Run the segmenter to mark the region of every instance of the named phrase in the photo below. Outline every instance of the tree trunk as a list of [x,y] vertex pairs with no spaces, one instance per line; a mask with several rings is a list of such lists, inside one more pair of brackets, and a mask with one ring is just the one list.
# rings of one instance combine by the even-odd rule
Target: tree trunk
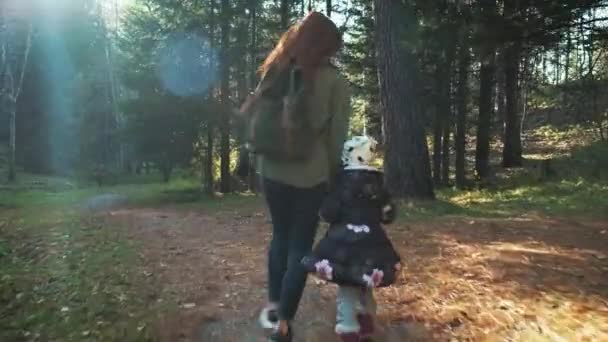
[[[248,75],[250,80],[248,86],[250,90],[255,88],[257,81],[256,73],[257,67],[257,30],[258,32],[257,24],[258,20],[257,15],[258,0],[250,0],[250,14],[251,34],[249,51],[250,59],[250,63]],[[257,191],[255,163],[255,159],[249,154],[247,160],[248,173],[247,171],[248,179],[248,186],[250,191],[255,192]],[[303,5],[302,6],[302,12],[303,10]]]
[[256,74],[258,62],[257,61],[257,19],[258,21],[257,14],[258,0],[250,0],[250,7],[251,37],[249,53],[250,57],[250,71],[249,73],[250,81],[249,85],[250,89],[254,89],[256,85]]
[[280,5],[280,19],[281,29],[285,30],[288,28],[289,22],[289,1],[287,0],[281,0]]
[[[479,179],[484,179],[488,177],[490,172],[489,161],[490,147],[491,125],[493,111],[492,92],[495,80],[495,70],[496,48],[492,39],[488,39],[480,49],[480,54],[481,64],[480,68],[479,99],[479,112],[477,132],[477,137],[475,161],[475,170]],[[496,2],[493,0],[482,5],[482,10],[486,15],[487,19],[483,28],[490,31],[492,23],[488,22],[496,10]]]
[[[248,96],[250,85],[248,79],[250,72],[247,58],[243,58],[234,64],[234,78],[236,82],[236,95],[237,103],[242,103]],[[247,182],[250,170],[250,154],[240,134],[236,134],[235,138],[238,145],[238,157],[235,172],[242,182]],[[235,34],[236,42],[245,42],[249,45],[249,36],[250,20],[246,25],[238,26]]]
[[[2,30],[6,30],[3,35],[3,39],[0,54],[2,58],[1,62],[0,76],[3,76],[0,80],[3,90],[0,94],[0,101],[5,100],[8,107],[9,123],[9,144],[8,171],[7,178],[10,183],[16,181],[16,124],[17,104],[21,91],[28,62],[32,39],[33,24],[29,23],[23,50],[23,55],[18,58],[17,53],[17,48],[13,45],[17,43],[11,40],[8,31],[9,22],[5,22]],[[3,17],[1,19],[5,20],[7,18]],[[16,28],[11,28],[17,32]],[[11,65],[14,61],[15,65]]]
[[9,119],[9,146],[8,169],[8,182],[14,182],[16,179],[16,169],[15,171],[16,163],[16,103],[15,99],[11,97],[7,101],[7,108]]
[[466,121],[468,97],[469,90],[468,87],[468,78],[470,59],[469,41],[468,34],[468,30],[465,26],[463,37],[461,37],[461,44],[459,54],[458,76],[457,103],[455,147],[456,152],[455,171],[456,186],[461,189],[466,186],[466,165],[465,161],[466,141],[466,136],[467,128]]
[[328,17],[331,17],[332,13],[332,1],[330,0],[326,0],[326,13]]
[[442,138],[441,169],[441,184],[445,186],[449,185],[450,167],[450,153],[451,137],[453,122],[453,115],[451,90],[454,67],[454,60],[456,45],[452,44],[447,48],[446,59],[444,66],[444,80],[441,98],[441,102],[443,110]]
[[450,174],[450,150],[452,127],[452,120],[451,116],[452,112],[448,110],[447,114],[448,116],[446,119],[443,127],[442,148],[442,160],[441,181],[441,185],[448,186],[450,182],[449,178]]
[[[385,172],[386,184],[395,196],[402,197],[425,198],[434,198],[433,185],[430,172],[430,165],[426,138],[415,91],[417,83],[415,79],[416,61],[411,51],[404,49],[400,44],[401,36],[398,31],[397,25],[411,25],[416,22],[413,9],[395,0],[375,0],[375,19],[377,38],[377,50],[381,105],[385,116],[384,122],[385,136]],[[402,14],[406,14],[405,21]]]
[[[543,83],[548,83],[547,80],[548,80],[547,75],[547,55],[545,52],[542,57],[542,65],[541,63],[542,74],[541,78]],[[505,63],[501,63],[501,65],[503,64]]]
[[167,161],[163,162],[162,170],[163,180],[164,183],[168,183],[169,182],[171,177],[172,167]]
[[449,143],[451,130],[450,125],[451,108],[450,107],[450,74],[455,46],[446,46],[443,55],[438,65],[436,72],[436,83],[437,99],[435,109],[435,114],[433,132],[433,156],[432,160],[433,172],[433,180],[436,185],[447,183],[446,181],[449,176]]
[[[528,83],[531,78],[530,74],[532,66],[528,63],[533,63],[532,57],[529,55],[524,56],[521,62],[522,65],[520,73],[520,77],[518,91],[520,98],[521,98],[520,105],[522,115],[521,117],[519,130],[520,140],[522,140],[526,137],[524,136],[525,126],[525,121],[527,117],[528,107]],[[522,144],[523,147],[523,141]]]
[[560,45],[558,40],[558,42],[554,52],[554,62],[555,78],[554,83],[555,85],[559,85],[561,81],[561,53],[559,47]]
[[[585,46],[585,36],[584,17],[582,16],[581,15],[578,27],[578,43],[577,50],[583,50],[584,52]],[[579,52],[577,53],[578,61],[578,73],[579,78],[583,78],[584,77],[585,55]]]
[[206,181],[205,190],[207,194],[212,195],[214,194],[214,132],[214,125],[208,123],[207,132],[206,157],[205,160],[205,168],[204,172]]
[[[251,0],[251,44],[250,49],[251,63],[250,78],[251,76],[250,88],[252,89],[256,86],[257,76],[256,78],[257,62],[256,57],[258,48],[257,44],[258,21],[257,14],[258,0]],[[249,160],[249,174],[248,182],[250,191],[255,192],[257,191],[257,176],[255,168],[255,157],[250,155]],[[302,11],[304,14],[304,8],[302,4]]]
[[[594,79],[593,74],[595,65],[594,60],[595,44],[594,46],[595,23],[591,22],[588,35],[587,48],[585,49],[588,56],[588,79],[592,80]],[[591,9],[591,20],[595,20],[595,9]]]
[[[441,181],[441,166],[442,157],[441,159],[442,144],[443,122],[443,116],[442,112],[444,107],[438,103],[435,107],[435,112],[433,126],[433,144],[432,167],[432,171],[433,181],[435,185],[439,185]],[[438,81],[438,85],[437,89],[441,89],[441,88]],[[442,77],[439,74],[438,77]]]
[[475,169],[478,178],[483,179],[489,176],[489,164],[490,144],[492,111],[492,88],[494,81],[495,56],[493,48],[489,48],[485,53],[480,70],[479,114],[477,132],[476,157]]
[[[220,89],[221,103],[223,108],[229,108],[229,62],[229,34],[231,18],[230,8],[228,0],[221,0],[221,23],[220,28],[221,32],[220,53],[220,74],[221,80]],[[230,158],[230,126],[229,115],[221,115],[221,122],[220,160],[221,159],[220,171],[221,176],[220,181],[220,192],[227,193],[231,191]]]
[[495,124],[493,131],[501,135],[504,130],[504,125],[506,108],[505,97],[505,77],[503,66],[504,52],[497,52],[496,71],[495,70],[496,84],[496,111],[497,109]]
[[[102,21],[102,31],[104,35],[104,47],[107,76],[107,83],[109,102],[111,103],[112,119],[111,129],[120,129],[121,120],[118,108],[118,93],[116,88],[117,86],[114,64],[114,54],[108,32],[105,22]],[[123,143],[118,141],[118,154],[113,161],[117,162],[117,169],[122,170],[124,167]],[[108,133],[108,144],[112,145],[113,142],[111,137],[113,133]],[[99,13],[100,17],[101,13]]]
[[564,77],[564,82],[568,84],[570,77],[570,62],[571,58],[572,42],[570,28],[568,28],[566,33],[567,37],[565,56]]
[[[215,181],[214,176],[214,137],[215,125],[212,119],[208,119],[206,126],[206,138],[205,155],[202,172],[204,179],[204,185],[205,191],[208,195],[213,196],[215,192],[214,185]],[[209,24],[209,33],[211,45],[214,49],[216,46],[216,19],[215,10],[216,0],[209,0],[209,9],[210,13]],[[217,67],[216,63],[212,63],[212,67]]]
[[512,44],[505,49],[504,70],[505,68],[505,85],[506,105],[505,122],[504,139],[503,158],[502,163],[504,168],[517,167],[522,166],[522,152],[520,130],[520,119],[518,113],[518,85],[520,54],[520,47],[518,42]]

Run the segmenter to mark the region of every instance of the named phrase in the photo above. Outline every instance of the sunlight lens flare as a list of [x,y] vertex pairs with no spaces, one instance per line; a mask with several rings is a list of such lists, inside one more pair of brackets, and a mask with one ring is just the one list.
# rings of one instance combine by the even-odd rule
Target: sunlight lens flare
[[217,79],[218,74],[217,70],[218,62],[217,52],[211,45],[207,39],[195,33],[175,33],[170,35],[162,44],[159,51],[158,75],[164,88],[174,95],[184,97],[200,95],[207,91],[210,87]]

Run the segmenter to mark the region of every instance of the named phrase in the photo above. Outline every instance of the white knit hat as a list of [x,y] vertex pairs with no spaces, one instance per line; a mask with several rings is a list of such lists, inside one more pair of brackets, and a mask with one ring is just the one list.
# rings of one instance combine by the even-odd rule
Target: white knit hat
[[374,161],[375,154],[375,150],[377,143],[372,137],[366,136],[356,136],[345,142],[342,154],[342,162],[346,170],[356,170],[360,169],[365,170],[376,169],[369,164]]

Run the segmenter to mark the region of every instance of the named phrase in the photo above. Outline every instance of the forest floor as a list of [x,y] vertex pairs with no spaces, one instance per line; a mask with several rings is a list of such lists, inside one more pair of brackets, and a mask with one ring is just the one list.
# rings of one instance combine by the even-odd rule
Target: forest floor
[[[390,234],[403,258],[405,267],[398,285],[377,292],[384,341],[464,340],[571,341],[600,341],[608,339],[608,221],[555,218],[529,213],[506,219],[472,219],[452,218],[396,225],[390,228]],[[122,208],[105,213],[102,218],[129,228],[129,237],[141,242],[142,269],[157,285],[154,297],[166,290],[173,293],[181,309],[163,314],[154,329],[162,341],[263,341],[263,335],[256,323],[256,316],[265,298],[265,277],[266,247],[270,238],[267,216],[261,207],[240,207],[217,211],[165,207],[157,208]],[[296,324],[299,341],[332,341],[335,288],[310,278]]]
[[[122,185],[98,189],[92,188],[66,190],[55,181],[44,180],[45,188],[37,188],[41,181],[28,183],[36,189],[3,189],[0,198],[0,341],[146,341],[264,341],[264,332],[257,326],[257,315],[265,300],[266,250],[270,236],[269,219],[260,196],[232,195],[211,199],[202,197],[191,181],[177,180],[170,184]],[[399,222],[386,228],[405,261],[400,280],[394,286],[377,291],[381,341],[608,341],[608,182],[605,171],[607,145],[594,145],[577,152],[564,151],[543,141],[542,148],[533,149],[544,157],[550,152],[560,174],[549,180],[536,180],[534,165],[498,176],[495,189],[460,191],[445,189],[438,191],[438,201],[402,203]],[[334,341],[335,287],[310,277],[295,325],[297,341]]]

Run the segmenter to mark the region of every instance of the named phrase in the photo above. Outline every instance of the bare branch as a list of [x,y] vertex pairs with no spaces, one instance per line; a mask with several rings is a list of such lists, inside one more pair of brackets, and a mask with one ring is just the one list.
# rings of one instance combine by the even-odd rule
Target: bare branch
[[7,60],[5,64],[4,72],[5,82],[4,87],[5,85],[5,91],[11,99],[12,101],[14,98],[14,78],[10,63],[10,62],[7,57]]
[[3,40],[1,41],[0,42],[1,47],[0,52],[0,80],[1,82],[5,71],[6,70],[4,70],[7,63],[6,50],[6,44],[4,40]]
[[530,40],[553,32],[562,30],[566,29],[570,29],[574,27],[578,27],[580,25],[586,25],[598,22],[608,21],[608,17],[601,17],[587,20],[582,22],[571,22],[544,28],[542,30],[534,31],[528,34],[524,34],[522,37],[523,40]]
[[24,53],[19,81],[15,90],[14,91],[14,95],[15,101],[20,94],[24,79],[25,72],[27,67],[32,40],[33,24],[29,22]]

